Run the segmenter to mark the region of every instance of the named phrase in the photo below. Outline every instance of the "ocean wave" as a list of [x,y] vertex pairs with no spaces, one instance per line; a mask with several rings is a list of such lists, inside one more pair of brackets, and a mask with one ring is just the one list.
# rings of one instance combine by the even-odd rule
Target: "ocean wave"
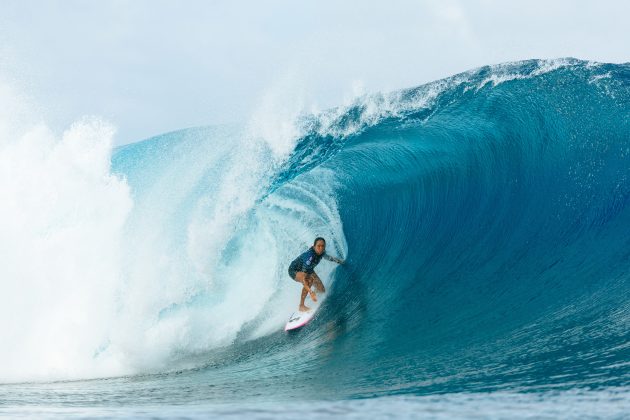
[[[82,300],[75,290],[100,291],[108,303],[84,309],[79,330],[67,311],[69,300],[37,298],[42,313],[57,313],[56,330],[67,339],[63,348],[46,342],[33,353],[43,362],[29,368],[17,352],[2,355],[18,370],[0,369],[2,381],[42,379],[69,378],[191,370],[186,372],[224,383],[250,371],[249,381],[286,395],[303,391],[305,381],[325,395],[360,397],[406,393],[475,391],[533,387],[612,386],[628,384],[628,303],[630,199],[630,67],[567,60],[537,60],[488,66],[415,88],[364,96],[347,106],[293,119],[273,136],[255,125],[187,129],[112,150],[94,150],[98,163],[111,156],[111,168],[102,165],[87,190],[112,191],[113,200],[96,205],[76,220],[72,198],[65,198],[61,220],[86,235],[71,246],[107,254],[107,274],[85,278],[82,271],[65,273],[63,267],[78,267],[71,253],[61,269],[42,256],[45,285],[65,277],[57,294]],[[317,236],[327,237],[329,252],[348,260],[342,268],[323,261],[318,270],[329,290],[316,320],[297,334],[285,335],[281,327],[298,302],[300,287],[286,275],[287,264]],[[41,318],[24,316],[27,333],[10,331],[16,349],[36,340]],[[42,218],[42,232],[21,239],[27,248],[62,229],[53,219]],[[111,205],[115,235],[104,242],[87,234],[101,224]],[[17,279],[31,274],[21,263],[2,275]],[[14,293],[31,302],[28,291],[12,282]],[[59,177],[59,185],[73,185],[73,172]],[[92,330],[94,320],[108,327]],[[20,159],[34,161],[29,153]]]

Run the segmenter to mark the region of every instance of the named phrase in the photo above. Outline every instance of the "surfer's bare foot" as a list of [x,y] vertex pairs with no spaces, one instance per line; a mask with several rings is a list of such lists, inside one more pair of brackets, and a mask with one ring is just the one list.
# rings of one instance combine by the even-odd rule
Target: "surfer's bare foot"
[[299,311],[303,312],[307,312],[310,311],[310,308],[304,305],[300,305],[299,310]]

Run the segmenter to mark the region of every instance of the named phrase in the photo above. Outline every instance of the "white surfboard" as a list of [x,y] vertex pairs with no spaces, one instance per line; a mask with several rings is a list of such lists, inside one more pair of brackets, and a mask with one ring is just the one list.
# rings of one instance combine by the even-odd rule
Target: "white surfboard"
[[285,331],[289,331],[298,329],[304,326],[310,322],[314,317],[316,312],[319,307],[322,297],[321,295],[318,295],[318,302],[309,302],[307,306],[309,306],[310,310],[306,312],[302,312],[297,310],[291,315],[285,327]]

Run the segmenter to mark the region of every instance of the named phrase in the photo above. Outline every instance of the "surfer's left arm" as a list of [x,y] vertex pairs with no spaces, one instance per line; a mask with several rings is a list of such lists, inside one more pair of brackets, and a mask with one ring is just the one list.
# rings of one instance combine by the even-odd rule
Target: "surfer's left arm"
[[344,260],[331,256],[327,254],[324,254],[323,257],[324,258],[330,261],[334,262],[338,264],[344,264],[345,262]]

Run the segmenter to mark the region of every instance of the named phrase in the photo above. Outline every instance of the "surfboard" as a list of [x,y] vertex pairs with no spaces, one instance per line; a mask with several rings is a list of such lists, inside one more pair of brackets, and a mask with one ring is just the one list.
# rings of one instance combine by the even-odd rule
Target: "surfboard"
[[310,310],[306,312],[301,312],[298,310],[292,313],[285,327],[285,331],[296,330],[306,325],[313,319],[323,297],[320,295],[318,295],[318,302],[309,302],[307,306],[309,306]]

